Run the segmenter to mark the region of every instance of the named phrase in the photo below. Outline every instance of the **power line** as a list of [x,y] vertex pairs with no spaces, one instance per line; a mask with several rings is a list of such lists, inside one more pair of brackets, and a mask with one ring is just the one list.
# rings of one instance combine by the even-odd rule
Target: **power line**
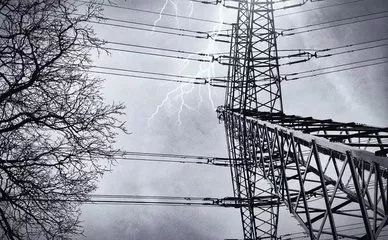
[[160,30],[143,28],[139,27],[125,25],[119,24],[107,23],[95,21],[90,21],[90,22],[102,25],[117,27],[129,29],[144,31],[156,33],[160,33],[165,34],[178,36],[185,37],[189,37],[201,39],[208,39],[207,36],[196,35],[181,33],[171,32]]
[[147,49],[170,52],[187,54],[191,55],[195,55],[208,57],[208,56],[212,57],[214,55],[205,53],[189,51],[183,50],[171,49],[158,47],[148,46],[137,44],[126,43],[122,42],[110,41],[104,40],[105,43],[115,45],[131,47],[146,49]]
[[[238,207],[248,204],[246,200],[240,198],[232,197],[217,198],[211,197],[196,197],[191,196],[187,197],[167,196],[136,195],[119,194],[91,194],[84,196],[86,199],[75,198],[66,196],[62,198],[60,197],[45,198],[17,196],[4,196],[0,198],[0,201],[7,202],[19,202],[21,201],[26,202],[30,201],[39,202],[47,202],[51,203],[62,202],[70,202],[86,204],[98,204],[121,205],[139,205],[144,206],[148,205],[163,206],[186,206],[195,207],[193,206],[202,207]],[[252,203],[258,205],[266,205],[275,200],[271,197],[262,196],[264,197],[257,197],[257,202]]]
[[206,0],[187,0],[191,2],[206,4],[215,5],[221,4],[220,3],[223,1],[221,0],[211,0],[213,1],[209,0],[205,1]]
[[323,6],[321,7],[313,8],[305,10],[290,13],[275,15],[275,17],[282,17],[292,15],[303,13],[314,11],[315,11],[328,8],[336,7],[349,4],[363,2],[361,1],[366,1],[364,0],[357,0],[353,1],[347,2]]
[[[349,66],[361,63],[365,63],[375,61],[386,59],[388,59],[388,57],[382,57],[380,58],[370,59],[361,61],[343,64],[341,64],[334,66],[327,67],[316,69],[305,71],[299,72],[297,73],[285,74],[284,81],[291,81],[305,78],[309,78],[327,74],[336,73],[344,71],[353,70],[355,69],[367,67],[379,65],[383,64],[388,63],[388,60],[380,62],[373,63],[361,65],[359,66],[347,67],[345,66]],[[323,71],[323,70],[330,70],[325,72],[318,73],[307,75],[301,76],[299,77],[300,74],[308,73],[312,73],[316,72]],[[341,67],[346,67],[341,69],[331,70],[329,69],[333,69],[338,68]],[[289,78],[290,75],[293,78]]]
[[132,151],[119,151],[121,152],[117,153],[118,155],[123,156],[123,155],[128,156],[146,156],[163,157],[167,157],[178,158],[189,159],[187,158],[194,159],[202,159],[217,158],[213,156],[194,155],[181,154],[163,153],[146,152]]
[[[338,27],[347,25],[352,24],[360,23],[362,22],[376,20],[386,18],[388,17],[388,15],[380,16],[366,19],[362,19],[350,22],[336,24],[328,26],[315,28],[311,29],[294,32],[292,32],[292,31],[300,29],[303,29],[311,27],[318,26],[331,23],[343,21],[352,19],[356,19],[367,15],[363,15],[362,16],[358,16],[350,18],[343,19],[330,21],[321,23],[313,24],[311,24],[304,26],[293,28],[286,29],[282,31],[281,31],[280,35],[283,36],[292,36],[297,34],[306,33],[322,30],[326,30],[326,29]],[[379,15],[383,13],[387,13],[388,11],[384,11],[384,12],[369,14],[368,15],[369,16],[375,15]],[[287,32],[291,32],[291,33],[287,33]]]
[[127,161],[144,162],[163,163],[172,163],[189,164],[202,165],[206,165],[223,166],[228,167],[229,165],[227,162],[222,160],[218,158],[211,158],[204,160],[201,161],[197,160],[189,160],[185,159],[175,160],[162,159],[144,158],[140,158],[122,157],[116,157],[113,159],[120,161]]
[[[168,26],[158,25],[150,24],[142,22],[133,21],[118,19],[107,17],[102,17],[103,21],[104,20],[115,22],[131,24],[150,27],[154,28],[158,28],[172,30],[186,32],[200,34],[206,34],[206,32],[202,31],[198,31],[189,29],[172,27]],[[102,23],[104,22],[96,21],[90,21],[93,23]]]
[[229,159],[227,158],[218,157],[204,156],[193,155],[171,154],[156,153],[140,152],[133,152],[123,151],[116,154],[115,158],[120,160],[139,161],[161,162],[176,163],[184,163],[205,164],[209,164],[221,166],[229,166]]
[[350,17],[345,18],[341,19],[326,21],[327,22],[322,22],[314,24],[310,24],[303,26],[299,27],[291,28],[291,30],[295,30],[300,29],[317,26],[333,23],[339,22],[341,21],[352,20],[354,19],[366,17],[388,13],[388,11],[380,11],[382,12],[371,13]]
[[50,202],[70,202],[86,204],[96,204],[119,205],[130,205],[145,206],[149,205],[160,206],[188,206],[192,207],[196,206],[211,207],[225,207],[225,205],[222,205],[223,199],[214,198],[210,197],[186,197],[164,196],[150,196],[134,195],[112,194],[93,194],[86,196],[90,199],[63,198],[24,198],[22,197],[18,198],[14,197],[0,198],[0,201],[11,201],[15,202],[19,201]]
[[[341,64],[333,66],[325,67],[317,69],[311,70],[301,71],[296,74],[298,74],[309,73],[317,71],[325,70],[335,68],[346,66],[362,63],[374,61],[380,60],[387,59],[388,57],[380,57],[378,58],[370,59],[358,61],[344,64]],[[288,73],[287,75],[289,75]]]
[[85,72],[88,72],[98,74],[110,75],[114,76],[127,77],[137,79],[142,79],[158,81],[165,82],[170,82],[187,84],[200,85],[204,85],[209,84],[210,86],[217,87],[226,87],[223,85],[219,85],[213,82],[219,80],[218,78],[202,78],[198,79],[195,81],[186,80],[182,79],[173,79],[158,77],[147,76],[132,74],[118,73],[114,72],[102,71],[89,70],[85,70]]
[[338,46],[324,49],[318,50],[316,51],[321,51],[334,50],[338,49],[351,47],[365,44],[373,43],[377,42],[384,41],[388,40],[388,37],[384,38],[383,38],[372,40],[364,41],[362,42],[349,44],[343,45]]
[[[107,154],[107,157],[111,157],[115,160],[130,161],[151,162],[172,163],[180,163],[203,164],[210,164],[220,166],[229,166],[229,158],[225,157],[221,157],[198,155],[177,154],[167,153],[141,152],[135,151],[126,151],[120,150],[122,151],[114,151]],[[22,161],[36,161],[36,159],[22,159]],[[70,148],[60,148],[61,151],[66,151],[70,150]],[[81,156],[80,160],[88,160],[88,158]],[[13,160],[14,163],[21,160]],[[12,162],[11,160],[7,160],[8,162]]]
[[[308,51],[301,49],[298,50],[296,54],[292,54],[288,56],[295,57],[305,57],[305,58],[301,60],[293,61],[286,63],[280,64],[280,66],[296,64],[297,63],[307,62],[308,61],[315,58],[322,58],[329,57],[362,51],[369,50],[377,48],[384,47],[388,46],[388,43],[382,43],[375,45],[362,47],[354,48],[353,47],[369,44],[381,42],[386,41],[388,40],[388,38],[383,38],[381,39],[371,40],[357,43],[342,45],[329,48],[321,49],[317,49],[313,51]],[[350,48],[349,51],[345,49]],[[334,51],[336,50],[343,50],[341,51]],[[282,58],[289,57],[287,56],[286,56]]]
[[117,76],[134,78],[137,79],[145,79],[149,80],[170,82],[179,83],[191,84],[198,85],[204,85],[208,83],[204,80],[205,81],[188,81],[176,79],[159,78],[148,76],[144,76],[131,74],[127,74],[110,72],[96,71],[90,70],[87,72],[93,73],[100,74]]
[[386,44],[380,44],[378,45],[365,47],[354,49],[343,51],[333,53],[323,54],[325,55],[316,56],[316,58],[321,58],[335,56],[344,54],[357,52],[360,51],[368,50],[376,48],[388,46],[388,43],[384,43]]
[[117,48],[108,47],[104,47],[104,49],[109,50],[122,52],[139,54],[152,56],[170,58],[184,60],[188,60],[202,62],[206,62],[210,63],[214,61],[212,58],[208,59],[199,58],[188,56],[181,56],[173,55],[158,53],[152,53],[148,52],[131,50],[127,49]]
[[170,52],[180,54],[187,54],[190,56],[181,56],[162,53],[147,52],[127,49],[110,47],[104,47],[105,50],[109,50],[116,51],[131,53],[147,55],[155,56],[160,57],[173,58],[177,59],[211,63],[216,62],[223,64],[220,58],[228,57],[223,55],[219,56],[216,56],[212,54],[200,52],[195,52],[191,51],[181,50],[165,48],[135,44],[121,42],[109,41],[105,40],[101,42],[109,44],[129,47],[154,50],[165,52]]
[[[231,25],[231,23],[227,23],[209,19],[205,19],[180,15],[172,14],[161,12],[154,11],[142,9],[127,7],[112,4],[102,3],[98,3],[99,5],[113,8],[129,10],[132,11],[145,13],[157,15],[171,17],[185,19],[197,21],[212,23],[220,24]],[[82,2],[89,3],[91,2],[87,1],[79,0]]]
[[105,66],[89,65],[88,65],[87,67],[102,69],[107,70],[122,71],[134,73],[148,74],[151,75],[163,76],[179,78],[187,79],[202,80],[206,79],[207,78],[201,77],[188,76],[173,74],[162,73],[146,71],[128,69],[124,68],[106,67]]
[[[184,37],[189,37],[199,39],[211,39],[214,41],[218,42],[229,43],[229,40],[218,39],[213,37],[213,35],[218,36],[215,34],[211,35],[211,34],[205,32],[193,31],[186,29],[181,29],[180,31],[191,33],[191,34],[175,32],[163,31],[164,30],[151,29],[139,27],[131,26],[120,24],[107,23],[103,22],[95,21],[89,21],[89,22],[98,24],[103,25],[117,27],[128,29],[130,29],[144,31],[155,33],[159,33],[177,36]],[[221,34],[218,35],[221,37],[229,37],[229,35]]]

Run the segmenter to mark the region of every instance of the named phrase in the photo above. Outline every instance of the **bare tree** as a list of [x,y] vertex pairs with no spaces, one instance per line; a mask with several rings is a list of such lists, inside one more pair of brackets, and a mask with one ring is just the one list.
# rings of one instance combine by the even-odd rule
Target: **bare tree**
[[100,17],[101,10],[98,4],[69,0],[1,0],[0,5],[0,185],[0,239],[70,239],[73,235],[82,233],[79,219],[80,205],[96,187],[96,181],[107,169],[106,160],[111,160],[115,152],[114,141],[118,131],[124,129],[119,117],[123,112],[123,106],[114,104],[110,105],[105,104],[101,95],[101,80],[92,76],[87,72],[90,61],[90,50],[94,48],[101,49],[103,42],[96,38],[89,21]]

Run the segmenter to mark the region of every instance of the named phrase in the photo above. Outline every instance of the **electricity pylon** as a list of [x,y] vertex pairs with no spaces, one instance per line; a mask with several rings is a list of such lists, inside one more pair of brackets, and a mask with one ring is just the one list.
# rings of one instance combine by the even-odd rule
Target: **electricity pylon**
[[[336,122],[329,119],[323,120],[284,114],[283,109],[277,48],[275,27],[272,0],[240,0],[237,7],[238,11],[237,23],[233,27],[231,42],[228,81],[224,106],[217,108],[218,116],[225,124],[234,194],[237,199],[244,199],[245,204],[240,207],[244,239],[278,239],[279,207],[285,206],[311,239],[319,239],[328,238],[333,239],[346,238],[377,239],[388,220],[388,157],[388,145],[385,141],[388,137],[388,129],[367,126],[362,124]],[[262,206],[255,203],[264,196],[272,199],[271,204]],[[357,226],[357,228],[343,228],[345,224]]]

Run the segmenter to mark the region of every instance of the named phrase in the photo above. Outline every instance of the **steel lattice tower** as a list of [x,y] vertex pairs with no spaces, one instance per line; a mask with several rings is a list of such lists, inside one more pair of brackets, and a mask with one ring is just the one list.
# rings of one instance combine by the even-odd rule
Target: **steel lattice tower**
[[[279,206],[285,206],[296,219],[311,239],[329,238],[334,239],[344,238],[355,239],[377,239],[384,226],[388,224],[388,157],[388,145],[385,141],[388,137],[388,128],[379,128],[353,123],[334,122],[330,119],[322,120],[306,117],[287,115],[283,112],[275,27],[272,0],[239,0],[237,23],[233,26],[228,77],[225,104],[217,110],[219,118],[224,121],[228,145],[234,196],[244,202],[240,207],[244,239],[278,239]],[[340,227],[347,223],[359,226],[356,230],[345,231]],[[259,204],[259,199],[270,199],[267,204]]]

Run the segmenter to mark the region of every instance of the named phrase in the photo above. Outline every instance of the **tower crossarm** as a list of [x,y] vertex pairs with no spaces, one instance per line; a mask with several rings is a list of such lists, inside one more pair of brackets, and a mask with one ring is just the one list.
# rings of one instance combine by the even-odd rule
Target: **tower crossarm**
[[372,152],[379,156],[387,156],[388,152],[388,128],[384,128],[365,125],[352,122],[345,123],[331,120],[333,119],[325,119],[323,120],[310,117],[304,117],[293,115],[287,115],[283,113],[258,112],[250,111],[245,111],[244,115],[249,116],[273,123],[285,127],[327,139],[333,142],[338,142]]
[[[377,239],[388,220],[388,192],[387,188],[388,174],[388,158],[377,156],[373,153],[341,143],[331,142],[325,138],[308,134],[273,123],[223,108],[218,108],[218,117],[224,121],[231,146],[232,152],[240,148],[245,155],[246,161],[253,164],[235,166],[231,168],[239,194],[254,198],[255,179],[262,177],[270,183],[270,188],[273,192],[289,210],[312,239],[328,238],[332,239],[347,238]],[[345,222],[360,226],[355,230],[346,230],[338,227]],[[244,183],[249,182],[248,187],[251,189],[246,189]],[[255,213],[255,208],[251,211]]]

